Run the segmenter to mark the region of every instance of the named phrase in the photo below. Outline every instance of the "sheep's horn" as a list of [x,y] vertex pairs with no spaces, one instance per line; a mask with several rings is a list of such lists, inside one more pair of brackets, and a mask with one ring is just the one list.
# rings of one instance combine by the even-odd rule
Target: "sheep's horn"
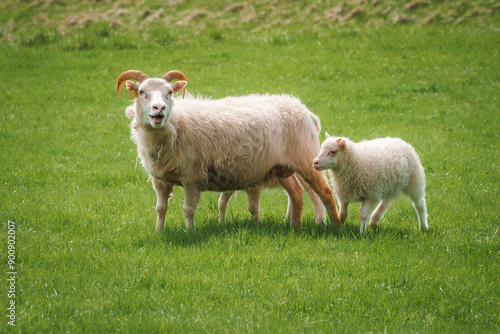
[[[173,70],[164,74],[161,78],[169,82],[170,82],[173,80],[187,80],[185,75],[181,72],[177,70]],[[186,89],[184,87],[182,94],[183,98],[185,97],[185,93]]]
[[136,70],[128,70],[130,71],[123,72],[118,78],[116,85],[117,93],[119,99],[120,96],[121,88],[123,84],[125,81],[130,79],[135,80],[139,82],[141,82],[149,78],[149,76],[140,71]]

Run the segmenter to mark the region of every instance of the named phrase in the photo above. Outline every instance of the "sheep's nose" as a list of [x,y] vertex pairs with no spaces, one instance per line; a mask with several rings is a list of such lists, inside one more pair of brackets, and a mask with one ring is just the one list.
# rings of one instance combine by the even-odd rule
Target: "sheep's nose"
[[316,166],[319,164],[319,160],[318,159],[314,159],[313,161],[313,165]]
[[152,106],[153,111],[157,112],[164,113],[166,109],[166,105],[162,103],[160,104],[161,103],[157,103]]

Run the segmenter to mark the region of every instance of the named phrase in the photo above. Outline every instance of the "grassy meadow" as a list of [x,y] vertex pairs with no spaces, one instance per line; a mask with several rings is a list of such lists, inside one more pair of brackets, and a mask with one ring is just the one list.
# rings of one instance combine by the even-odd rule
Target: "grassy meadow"
[[[500,242],[499,195],[500,173],[500,16],[497,1],[444,1],[272,2],[263,0],[238,4],[205,0],[196,5],[186,1],[117,2],[53,1],[0,1],[0,62],[3,92],[0,96],[0,242],[2,270],[0,332],[30,333],[115,333],[254,332],[496,333],[500,331]],[[196,214],[196,232],[186,232],[183,210],[183,189],[177,186],[170,202],[164,234],[156,233],[155,193],[136,157],[136,149],[129,136],[129,119],[123,114],[131,98],[116,99],[115,82],[121,72],[135,68],[155,77],[175,68],[187,74],[189,93],[216,98],[257,93],[297,95],[321,120],[323,132],[359,140],[388,136],[399,137],[416,147],[426,171],[429,232],[419,232],[416,212],[405,197],[393,203],[376,230],[359,236],[358,204],[351,205],[349,218],[341,228],[315,224],[312,206],[306,196],[303,227],[297,231],[284,221],[287,199],[283,189],[268,189],[261,194],[261,223],[255,224],[247,210],[245,192],[239,192],[230,200],[226,223],[217,222],[217,193],[203,192]],[[8,267],[9,224],[15,224],[15,268]],[[9,304],[15,302],[15,327],[8,324]],[[12,298],[8,272],[17,272]]]

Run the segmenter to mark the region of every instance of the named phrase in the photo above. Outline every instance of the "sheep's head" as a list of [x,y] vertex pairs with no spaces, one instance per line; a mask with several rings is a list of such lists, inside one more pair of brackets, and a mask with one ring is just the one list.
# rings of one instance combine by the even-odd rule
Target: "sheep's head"
[[313,160],[313,165],[316,170],[334,169],[334,170],[338,168],[338,163],[339,155],[341,155],[346,148],[346,140],[342,138],[334,137],[329,136],[327,132],[326,134],[327,139],[322,143],[319,155]]
[[[150,78],[145,74],[139,71],[132,70],[122,73],[119,77],[116,85],[118,97],[120,97],[121,87],[126,82],[126,88],[129,92],[129,96],[136,99],[136,111],[135,116],[138,121],[144,124],[149,124],[154,128],[162,128],[168,120],[170,116],[171,109],[173,105],[172,95],[182,90],[184,96],[187,83],[185,75],[179,71],[169,71],[160,78]],[[173,84],[170,82],[174,80],[179,80]],[[128,80],[136,80],[136,83]]]

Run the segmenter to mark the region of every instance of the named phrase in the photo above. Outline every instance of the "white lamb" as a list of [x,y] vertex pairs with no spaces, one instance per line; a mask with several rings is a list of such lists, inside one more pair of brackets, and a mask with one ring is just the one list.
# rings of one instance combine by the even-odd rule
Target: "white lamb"
[[184,209],[188,229],[194,229],[194,213],[202,191],[219,191],[223,192],[250,188],[264,183],[275,176],[288,194],[292,204],[292,225],[299,227],[302,221],[302,199],[303,189],[294,173],[298,173],[319,196],[328,213],[331,222],[339,223],[337,208],[332,191],[322,174],[313,169],[311,162],[319,150],[319,119],[314,115],[296,98],[285,95],[254,95],[216,100],[188,97],[184,99],[173,99],[173,94],[184,89],[187,84],[186,77],[180,71],[171,71],[158,78],[150,78],[140,71],[132,70],[120,74],[116,85],[118,97],[124,82],[131,97],[135,98],[134,104],[125,112],[132,117],[131,136],[137,145],[138,154],[145,169],[151,175],[157,196],[157,231],[163,231],[168,204],[174,185],[182,186],[185,192]]
[[[348,205],[352,202],[362,201],[362,206],[359,213],[360,223],[360,234],[364,233],[369,218],[371,228],[376,228],[378,222],[389,207],[391,203],[402,192],[411,199],[418,215],[421,230],[428,230],[425,196],[425,174],[419,158],[413,147],[399,138],[383,138],[356,143],[346,138],[331,137],[326,133],[327,138],[321,145],[320,154],[313,160],[313,166],[318,170],[329,169],[333,187],[340,209],[340,219],[343,223],[348,215]],[[376,209],[372,212],[373,206],[379,203]]]

